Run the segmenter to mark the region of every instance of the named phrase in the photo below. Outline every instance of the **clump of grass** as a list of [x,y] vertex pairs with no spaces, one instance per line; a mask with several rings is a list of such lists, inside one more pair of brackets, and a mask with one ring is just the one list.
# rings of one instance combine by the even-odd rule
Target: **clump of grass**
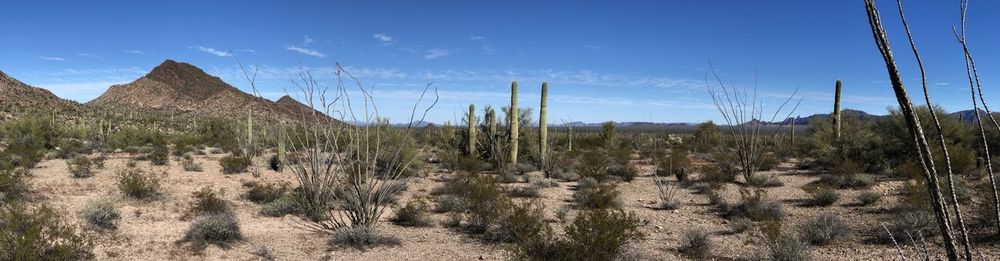
[[529,184],[528,186],[522,187],[516,187],[510,190],[508,193],[511,197],[536,198],[541,196],[541,189],[543,189],[540,184]]
[[242,196],[252,202],[259,204],[264,204],[272,202],[284,196],[289,190],[289,185],[287,182],[275,183],[267,183],[255,181],[251,181],[243,183],[243,187],[247,188],[247,192]]
[[390,221],[398,226],[423,227],[431,226],[433,223],[428,211],[429,206],[424,200],[410,200],[406,205],[394,209],[395,215]]
[[182,166],[185,171],[194,172],[201,172],[203,171],[203,167],[200,163],[196,163],[193,158],[189,155],[185,153],[184,159],[182,162]]
[[80,217],[88,224],[96,228],[103,229],[117,229],[117,222],[121,216],[113,201],[106,199],[99,199],[88,202],[84,208],[80,213]]
[[804,242],[790,236],[784,235],[780,235],[767,241],[767,255],[763,260],[811,260],[811,250],[808,245]]
[[781,208],[781,205],[773,201],[767,199],[765,191],[761,189],[756,189],[752,191],[745,189],[740,189],[741,199],[739,203],[732,205],[725,203],[720,197],[718,206],[724,216],[732,220],[743,218],[758,222],[769,221],[780,221],[784,216],[784,212]]
[[397,238],[384,235],[373,229],[361,226],[357,226],[355,227],[346,227],[335,230],[329,242],[330,245],[335,246],[348,246],[360,249],[365,249],[380,246],[387,246],[398,245],[402,242]]
[[754,221],[747,218],[737,218],[730,221],[729,220],[728,227],[731,229],[732,233],[737,234],[742,233],[754,227],[756,224]]
[[756,174],[756,175],[751,176],[750,180],[746,182],[752,186],[759,187],[780,187],[784,185],[782,181],[776,178],[775,175]]
[[224,212],[222,213],[201,215],[192,223],[182,239],[183,242],[193,242],[197,245],[214,244],[222,247],[226,247],[231,243],[242,239],[243,237],[237,217],[232,212]]
[[814,245],[826,245],[847,232],[848,226],[838,217],[829,213],[823,213],[816,217],[808,220],[799,226],[799,235],[802,240]]
[[862,206],[868,206],[873,204],[877,202],[881,199],[882,195],[873,191],[865,191],[861,193],[857,196],[857,198],[858,204]]
[[117,176],[118,187],[122,193],[129,197],[140,199],[150,198],[159,194],[159,178],[153,173],[136,168],[126,168],[118,171]]
[[573,200],[577,208],[621,208],[622,203],[619,197],[620,192],[619,192],[614,184],[601,184],[594,187],[579,188],[573,195]]
[[810,200],[810,204],[814,206],[819,206],[823,207],[833,205],[839,199],[840,195],[834,189],[828,188],[821,188],[813,193],[812,192],[812,197]]
[[71,160],[67,161],[67,165],[70,171],[74,177],[79,178],[88,177],[93,176],[92,169],[93,163],[87,156],[80,155]]
[[246,172],[252,161],[249,158],[242,156],[229,155],[218,160],[225,174],[234,174]]
[[703,259],[711,253],[712,244],[709,233],[701,229],[695,229],[693,230],[688,230],[682,237],[683,242],[679,249],[680,252],[697,259]]

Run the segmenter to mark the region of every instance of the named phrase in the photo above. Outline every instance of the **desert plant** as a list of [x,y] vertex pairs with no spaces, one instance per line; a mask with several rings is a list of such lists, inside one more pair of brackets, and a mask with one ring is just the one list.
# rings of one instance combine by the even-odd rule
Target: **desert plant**
[[182,167],[185,171],[194,172],[201,172],[203,171],[203,167],[200,163],[196,163],[193,158],[189,157],[186,157],[182,162]]
[[75,228],[64,222],[55,211],[46,206],[30,207],[15,203],[0,206],[0,260],[89,260],[94,258],[91,241],[83,234],[77,233]]
[[763,259],[766,260],[784,261],[799,260],[811,260],[811,250],[807,244],[791,236],[781,234],[766,240],[766,247],[767,251]]
[[28,170],[21,168],[12,169],[7,167],[0,166],[0,203],[4,203],[18,201],[25,198],[31,187],[29,179],[30,172]]
[[80,213],[80,217],[90,225],[97,228],[104,229],[113,229],[117,228],[117,222],[120,218],[120,213],[112,200],[106,199],[97,199],[89,202]]
[[224,173],[229,174],[234,174],[239,173],[246,172],[248,168],[251,164],[251,160],[244,156],[229,155],[219,159],[219,162],[222,167]]
[[168,153],[169,149],[165,143],[159,142],[161,143],[154,143],[151,151],[146,156],[151,163],[155,165],[166,165],[169,161],[169,155]]
[[577,216],[573,223],[565,227],[566,234],[565,238],[554,237],[550,230],[542,229],[535,236],[516,242],[512,250],[516,260],[614,260],[619,257],[625,245],[642,239],[644,235],[638,231],[639,222],[632,213],[627,213],[621,210],[601,209],[584,210]]
[[228,202],[221,198],[225,193],[224,189],[215,190],[210,186],[206,186],[199,190],[191,193],[194,200],[191,206],[187,211],[187,216],[203,215],[210,214],[218,214],[228,212],[232,212]]
[[881,199],[881,194],[878,193],[873,191],[865,191],[860,193],[857,197],[858,204],[862,206],[867,206],[873,204],[877,202]]
[[701,229],[694,229],[692,230],[687,230],[682,237],[682,244],[679,248],[679,251],[694,258],[699,259],[704,258],[711,253],[712,244],[709,233]]
[[823,213],[811,219],[810,219],[799,225],[798,229],[800,238],[804,241],[814,245],[824,245],[830,243],[838,237],[846,233],[848,228],[845,222],[837,216],[830,213]]
[[74,177],[78,178],[89,177],[93,175],[92,171],[92,167],[93,163],[88,157],[80,155],[76,157],[71,161],[67,161],[67,165],[70,171]]
[[183,242],[192,242],[198,245],[210,244],[214,244],[225,247],[232,242],[243,239],[239,222],[235,214],[230,212],[222,212],[222,213],[202,215],[197,218],[190,226],[181,240]]
[[594,187],[584,188],[580,188],[573,193],[573,201],[578,208],[621,208],[622,203],[619,197],[620,192],[619,192],[614,184],[601,184]]
[[784,212],[779,204],[766,198],[766,194],[764,190],[760,189],[748,190],[750,189],[740,188],[741,201],[733,205],[721,201],[717,204],[724,216],[730,219],[746,218],[758,222],[767,222],[780,221],[784,216]]
[[814,206],[829,206],[835,203],[839,198],[839,193],[836,192],[836,190],[829,188],[820,188],[820,189],[812,193],[812,197],[810,200],[810,204]]
[[138,168],[133,167],[117,170],[117,182],[119,190],[128,197],[139,199],[144,199],[152,197],[159,194],[159,178],[154,173],[145,171]]
[[550,233],[551,229],[544,218],[543,207],[538,201],[528,201],[520,204],[509,203],[509,208],[504,210],[500,213],[501,217],[496,224],[490,227],[485,231],[484,236],[486,239],[494,242],[513,242],[536,241]]
[[281,217],[290,214],[302,213],[299,205],[300,199],[296,198],[298,197],[292,193],[288,193],[272,201],[261,206],[259,213],[266,216],[277,217]]
[[280,198],[288,193],[290,185],[286,182],[274,183],[268,183],[257,181],[251,181],[243,183],[243,187],[247,189],[247,190],[243,197],[252,202],[260,204],[270,203]]
[[432,225],[432,219],[428,212],[428,204],[422,200],[412,200],[400,207],[398,207],[394,210],[395,216],[390,221],[397,225],[404,226],[424,227]]
[[349,246],[359,249],[363,249],[385,245],[398,245],[401,243],[399,239],[391,236],[384,235],[373,229],[361,226],[355,227],[344,227],[333,231],[332,237],[329,242],[331,246]]
[[513,81],[511,84],[511,100],[509,110],[509,121],[508,123],[510,131],[509,138],[510,138],[509,145],[510,146],[509,153],[509,165],[516,166],[518,158],[519,129],[518,110],[517,82]]

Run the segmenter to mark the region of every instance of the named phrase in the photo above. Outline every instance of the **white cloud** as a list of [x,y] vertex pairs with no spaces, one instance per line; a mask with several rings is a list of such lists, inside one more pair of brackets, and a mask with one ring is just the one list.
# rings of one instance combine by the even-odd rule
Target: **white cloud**
[[450,55],[453,51],[446,49],[434,48],[436,49],[431,49],[426,51],[426,53],[424,57],[426,59],[434,59]]
[[384,33],[378,33],[373,35],[373,38],[377,40],[381,46],[387,46],[391,45],[394,41],[393,37]]
[[952,84],[948,82],[947,82],[938,82],[933,84],[936,86],[948,86]]
[[496,54],[496,49],[491,47],[490,45],[482,45],[481,47],[482,53],[488,55],[492,55]]
[[87,53],[76,53],[77,56],[81,56],[86,57],[98,59],[102,59],[104,58],[100,56]]
[[595,50],[599,50],[603,49],[603,47],[596,45],[587,45],[583,46],[589,49]]
[[469,38],[470,40],[475,41],[485,41],[485,37],[477,35],[470,35]]
[[228,57],[234,55],[230,52],[228,52],[214,49],[214,48],[199,46],[193,46],[195,47],[190,47],[200,51],[208,53],[216,56],[223,57]]
[[61,61],[66,61],[66,59],[61,57],[55,57],[43,56],[39,56],[37,57],[44,60],[53,61],[58,61],[63,62]]
[[126,49],[127,50],[122,50],[122,52],[132,54],[145,54],[144,52],[140,50],[136,50]]
[[308,36],[304,36],[303,43],[302,41],[303,46],[307,45],[315,41],[314,40]]
[[326,55],[316,50],[304,48],[305,47],[293,46],[290,45],[285,48],[288,50],[298,52],[307,55],[322,58],[326,56]]
[[80,102],[86,102],[97,97],[105,91],[109,86],[113,85],[127,83],[123,81],[117,82],[88,82],[66,83],[40,84],[35,85],[44,88],[63,98],[74,100]]

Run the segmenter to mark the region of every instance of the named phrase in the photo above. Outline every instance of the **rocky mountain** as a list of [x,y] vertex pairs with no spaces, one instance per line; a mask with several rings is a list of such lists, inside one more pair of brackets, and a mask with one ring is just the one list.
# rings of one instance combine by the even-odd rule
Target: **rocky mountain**
[[294,117],[308,107],[287,96],[275,102],[246,93],[190,64],[167,59],[144,76],[130,83],[112,86],[99,97],[87,103],[88,106],[101,107],[169,110],[224,117],[245,115],[250,109],[256,114],[265,117]]
[[69,100],[61,99],[49,91],[44,89],[28,85],[0,71],[0,111],[7,112],[22,112],[34,110],[45,112],[53,111],[62,112],[80,110],[81,104]]
[[[796,120],[794,116],[783,121],[771,123],[774,124],[778,124],[787,125],[793,122],[797,125],[808,125],[811,121],[816,120],[828,118],[832,115],[828,113],[823,114],[815,114],[805,117],[800,117]],[[850,117],[857,118],[861,120],[878,119],[876,118],[886,117],[886,116],[870,114],[866,112],[859,110],[846,109],[841,111],[842,117]]]

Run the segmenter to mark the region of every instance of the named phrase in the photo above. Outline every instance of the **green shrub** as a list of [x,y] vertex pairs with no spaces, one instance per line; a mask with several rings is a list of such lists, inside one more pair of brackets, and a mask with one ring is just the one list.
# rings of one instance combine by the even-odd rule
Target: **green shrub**
[[203,167],[200,163],[196,163],[193,158],[188,157],[182,161],[182,167],[185,171],[194,172],[201,172],[203,171]]
[[749,185],[757,187],[780,187],[785,184],[774,176],[776,175],[756,174],[751,176],[750,180],[748,182]]
[[435,212],[443,213],[444,212],[459,212],[467,210],[469,208],[470,202],[465,198],[453,195],[443,195],[437,198],[437,204],[435,208]]
[[811,260],[811,251],[806,243],[790,236],[784,235],[782,234],[767,240],[767,256],[763,260]]
[[798,227],[799,235],[802,240],[814,245],[825,245],[831,242],[840,236],[847,233],[848,226],[838,217],[829,213],[824,213],[806,221]]
[[0,159],[5,160],[9,160],[13,166],[28,168],[32,168],[43,159],[47,150],[57,147],[55,143],[59,134],[59,130],[52,120],[52,116],[48,114],[32,114],[24,116],[17,120],[9,121],[0,125],[0,135],[7,147],[0,154]]
[[737,218],[732,220],[728,223],[728,227],[732,230],[732,233],[737,234],[742,233],[754,227],[757,223],[747,218]]
[[247,192],[242,196],[252,202],[259,204],[263,204],[272,202],[278,199],[288,193],[290,184],[286,182],[276,183],[267,183],[255,181],[251,181],[243,183],[243,187],[247,188]]
[[18,204],[8,204],[0,206],[0,260],[89,260],[94,258],[92,251],[92,243],[82,234],[78,234],[75,228],[62,221],[55,211],[45,206],[31,208]]
[[228,212],[204,215],[198,217],[190,226],[182,239],[183,242],[193,242],[199,245],[203,245],[207,243],[214,244],[225,247],[232,242],[240,240],[243,238],[238,220],[234,213]]
[[117,229],[117,222],[120,218],[120,213],[112,200],[105,199],[91,200],[80,213],[81,219],[93,227],[103,229]]
[[28,170],[22,168],[10,169],[0,167],[0,203],[4,203],[22,200],[25,198],[31,187],[29,180],[29,176],[30,174]]
[[262,205],[260,212],[262,215],[274,217],[281,217],[290,214],[296,214],[301,212],[298,205],[298,200],[293,193],[288,193],[269,203]]
[[246,172],[252,161],[248,157],[240,156],[228,155],[220,159],[219,162],[222,167],[224,173],[229,174],[234,174],[239,173]]
[[710,239],[710,235],[702,229],[695,229],[686,231],[682,238],[682,244],[679,249],[680,252],[697,259],[703,259],[711,253],[712,243]]
[[544,217],[543,206],[536,201],[528,201],[520,204],[511,204],[510,208],[501,213],[502,217],[495,226],[487,229],[485,235],[488,240],[495,242],[510,242],[533,241],[545,236],[551,233],[551,229],[545,221]]
[[147,172],[137,168],[125,168],[127,169],[122,169],[117,172],[117,181],[119,190],[128,197],[139,199],[144,199],[159,195],[159,178],[153,173],[147,173]]
[[396,225],[414,227],[425,227],[433,225],[431,217],[427,211],[429,207],[425,201],[417,199],[419,200],[411,200],[405,205],[394,209],[395,215],[390,221]]
[[191,216],[209,214],[218,214],[232,211],[227,201],[221,198],[225,194],[224,189],[215,190],[210,186],[206,186],[199,190],[191,193],[194,200],[192,205],[187,212],[187,216]]
[[756,189],[752,191],[745,189],[740,189],[741,200],[738,204],[732,205],[720,201],[718,205],[724,216],[730,219],[746,218],[757,222],[774,221],[780,221],[784,216],[784,212],[781,208],[781,205],[773,201],[767,199],[765,191],[761,189]]
[[541,196],[541,189],[543,188],[541,184],[536,183],[523,187],[516,187],[510,190],[508,194],[512,197],[537,198]]
[[72,161],[67,161],[67,165],[70,171],[74,177],[78,178],[89,177],[93,175],[91,169],[93,164],[91,160],[87,157],[82,155],[75,157]]
[[629,182],[633,180],[638,174],[638,170],[634,166],[628,165],[620,165],[616,164],[608,167],[607,170],[607,175],[617,177],[624,181]]
[[865,191],[860,193],[857,197],[858,204],[862,206],[867,206],[873,204],[877,202],[881,199],[881,194],[877,193],[873,191]]
[[355,227],[346,227],[335,230],[329,242],[331,246],[348,246],[363,250],[364,249],[377,246],[394,245],[400,245],[400,240],[394,237],[383,235],[374,229],[361,226],[357,226]]
[[574,202],[578,208],[621,208],[622,203],[619,197],[620,192],[618,192],[616,186],[612,184],[602,184],[595,187],[587,188],[581,188],[574,192],[573,197]]
[[565,238],[560,238],[549,235],[547,240],[542,239],[521,241],[516,243],[513,252],[516,260],[615,260],[620,254],[624,246],[629,243],[641,240],[644,236],[639,230],[639,222],[633,213],[627,213],[621,210],[603,209],[591,209],[579,212],[573,223],[565,227],[566,234]]
[[829,206],[835,203],[839,198],[839,194],[834,189],[828,188],[820,188],[820,189],[812,193],[812,197],[810,200],[810,204],[814,206]]

